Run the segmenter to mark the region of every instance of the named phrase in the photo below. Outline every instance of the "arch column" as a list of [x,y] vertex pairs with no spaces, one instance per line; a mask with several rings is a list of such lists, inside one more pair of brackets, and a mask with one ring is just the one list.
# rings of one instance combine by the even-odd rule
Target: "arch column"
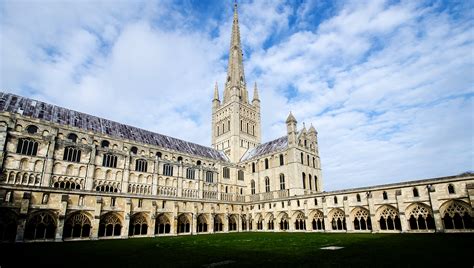
[[192,236],[193,235],[197,233],[197,213],[192,213],[191,216],[192,220],[191,218],[190,228],[190,232]]
[[96,148],[93,144],[93,146],[89,154],[90,154],[89,161],[86,169],[85,186],[85,190],[89,190],[89,191],[93,189],[93,181],[95,170],[96,164],[95,166],[96,156]]
[[130,198],[126,198],[126,203],[124,211],[124,219],[122,228],[121,233],[121,237],[124,238],[128,238],[129,232],[130,216],[131,210],[131,206],[132,206]]
[[369,210],[369,215],[371,222],[372,229],[372,233],[375,233],[380,231],[380,228],[379,223],[377,218],[376,220],[376,210],[375,208],[373,199],[371,195],[370,194],[370,199],[368,195],[367,198],[367,202]]
[[328,210],[326,201],[326,197],[323,196],[322,199],[322,208],[323,218],[325,225],[324,231],[327,232],[332,230],[332,224],[329,220],[328,215]]
[[401,232],[404,233],[408,231],[409,229],[407,219],[405,214],[407,206],[403,201],[403,198],[399,198],[400,195],[401,197],[401,191],[396,193],[396,199],[398,212],[401,225]]
[[354,232],[354,228],[353,223],[351,220],[350,213],[350,208],[348,203],[348,199],[347,196],[343,196],[343,200],[344,212],[345,215],[344,216],[346,223],[346,232]]
[[62,238],[64,226],[65,216],[68,204],[68,199],[69,199],[68,195],[62,195],[61,200],[61,206],[59,210],[58,218],[55,236],[55,241],[62,241]]
[[52,136],[46,137],[45,138],[45,139],[49,139],[48,146],[47,154],[46,157],[44,161],[44,166],[42,175],[42,179],[41,186],[45,186],[48,187],[49,185],[50,179],[52,174],[54,162],[54,155],[55,141],[55,137],[51,135]]
[[441,204],[440,204],[436,198],[434,198],[435,189],[432,185],[428,185],[427,188],[430,202],[430,206],[432,211],[435,224],[435,228],[436,232],[444,232],[444,226],[441,215],[439,209]]

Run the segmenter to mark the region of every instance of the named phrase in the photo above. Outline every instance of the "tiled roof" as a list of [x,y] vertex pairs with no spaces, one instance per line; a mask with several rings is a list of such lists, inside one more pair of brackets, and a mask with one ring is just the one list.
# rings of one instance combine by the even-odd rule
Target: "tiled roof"
[[288,140],[287,136],[284,136],[269,142],[261,144],[245,153],[242,158],[241,161],[245,161],[254,159],[259,157],[260,156],[268,154],[273,152],[280,151],[287,148],[288,146]]
[[120,139],[126,139],[142,143],[161,147],[172,150],[197,156],[209,158],[221,161],[229,161],[224,153],[215,149],[149,131],[94,116],[49,104],[31,99],[8,93],[0,92],[0,112],[5,111],[43,120],[62,125],[80,128],[81,129],[111,136]]

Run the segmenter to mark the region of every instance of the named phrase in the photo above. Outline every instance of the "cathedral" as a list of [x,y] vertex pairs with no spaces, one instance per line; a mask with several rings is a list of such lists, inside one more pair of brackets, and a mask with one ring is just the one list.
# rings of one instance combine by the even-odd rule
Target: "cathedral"
[[318,147],[318,133],[312,125],[307,129],[298,125],[297,120],[290,112],[286,120],[287,130],[280,138],[263,143],[260,110],[261,101],[255,83],[251,101],[245,78],[237,10],[235,4],[226,80],[221,99],[216,83],[212,105],[212,147],[207,147],[13,94],[0,92],[0,241],[16,242],[88,240],[240,232],[386,232],[394,233],[429,232],[474,232],[474,174],[468,173],[453,176],[326,192],[323,188],[323,178]]

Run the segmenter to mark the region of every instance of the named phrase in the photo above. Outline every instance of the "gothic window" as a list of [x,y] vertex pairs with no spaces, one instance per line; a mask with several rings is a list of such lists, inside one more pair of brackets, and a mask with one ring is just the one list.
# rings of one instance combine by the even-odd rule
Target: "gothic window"
[[415,188],[417,187],[413,188],[413,196],[415,197],[419,197],[419,193],[417,188]]
[[425,204],[417,203],[419,204],[415,204],[408,214],[408,222],[412,230],[416,230],[435,229],[435,225],[431,210],[428,206],[424,205]]
[[306,224],[305,217],[303,213],[299,213],[294,223],[296,231],[297,230],[306,230]]
[[227,124],[228,128],[227,126],[227,131],[230,131],[230,121],[229,119],[227,123],[229,124]]
[[354,214],[354,221],[353,219],[354,229],[357,230],[370,230],[372,229],[371,222],[368,210],[360,208],[358,208],[356,212]]
[[188,168],[186,174],[186,178],[189,179],[195,179],[195,170],[191,168]]
[[165,164],[164,166],[163,164],[163,175],[168,176],[173,176],[173,166],[169,164]]
[[312,161],[313,168],[315,168],[315,156],[314,158],[313,156]]
[[142,172],[147,172],[147,161],[144,159],[137,159],[135,163],[135,171]]
[[361,202],[361,199],[360,194],[357,194],[356,196],[357,202]]
[[56,221],[50,212],[43,211],[41,212],[35,213],[31,215],[26,224],[25,231],[25,240],[35,240],[54,239],[56,231]]
[[17,151],[15,151],[19,154],[32,156],[36,156],[37,154],[38,146],[38,142],[35,141],[31,139],[21,138],[20,138],[18,142]]
[[33,134],[37,133],[38,129],[39,128],[33,125],[29,125],[26,129],[29,134]]
[[306,189],[306,175],[303,171],[302,176],[303,189]]
[[230,178],[230,169],[228,167],[224,167],[223,170],[223,178],[227,178],[226,179]]
[[101,143],[101,147],[104,148],[108,148],[110,144],[110,142],[106,140],[103,140]]
[[236,231],[237,229],[237,224],[236,220],[234,216],[229,216],[228,221],[228,227],[229,231]]
[[54,189],[55,188],[64,189],[71,189],[69,190],[80,189],[81,187],[81,185],[80,184],[73,181],[65,180],[67,181],[58,181],[53,184]]
[[252,125],[252,135],[256,134],[255,133],[255,127],[256,126]]
[[268,220],[268,230],[274,230],[274,219],[272,214]]
[[448,193],[450,194],[454,194],[455,193],[455,189],[453,185],[451,184],[449,184],[448,187]]
[[247,123],[246,126],[246,132],[249,133],[250,133],[249,123]]
[[454,200],[452,201],[448,201],[448,205],[442,206],[445,208],[440,212],[443,218],[443,222],[445,229],[474,229],[474,224],[473,219],[470,215],[470,210],[469,205],[461,201]]
[[314,185],[315,191],[318,191],[317,177],[318,176],[314,175]]
[[280,154],[279,156],[280,166],[284,165],[284,158],[283,154]]
[[268,169],[269,167],[269,160],[267,159],[264,160],[265,165],[265,169]]
[[304,156],[302,151],[301,154],[301,164],[304,164]]
[[256,171],[256,167],[255,163],[252,163],[252,173],[255,173]]
[[310,190],[312,190],[312,178],[311,174],[308,174],[309,189]]
[[334,196],[334,204],[338,204],[338,201],[337,196]]
[[386,191],[384,191],[383,194],[383,200],[388,200],[388,195]]
[[166,234],[170,233],[170,222],[168,218],[163,214],[162,214],[156,218],[155,225],[155,234]]
[[206,174],[206,182],[211,183],[213,183],[213,172],[211,171],[207,171]]
[[84,213],[78,212],[69,216],[64,225],[63,238],[67,239],[68,238],[86,238],[90,236],[91,230],[91,221]]
[[265,179],[265,190],[266,192],[270,192],[270,180],[267,176]]
[[251,193],[253,196],[256,192],[255,191],[255,181],[253,180],[251,180]]
[[188,218],[185,214],[181,214],[178,218],[178,228],[177,233],[189,233],[190,231],[190,222]]
[[105,167],[107,167],[116,168],[117,166],[117,156],[116,156],[112,154],[107,153],[103,155],[103,161],[102,165]]
[[324,222],[324,217],[322,212],[318,210],[317,211],[313,217],[312,224],[312,229],[315,230],[323,230],[325,229]]
[[214,232],[218,232],[223,231],[223,224],[220,216],[219,215],[215,215],[214,218]]
[[67,137],[68,140],[75,143],[77,140],[78,136],[76,134],[72,133],[70,133]]
[[110,212],[101,217],[100,219],[98,235],[99,237],[120,236],[122,227],[120,219],[114,214],[114,213]]
[[145,216],[141,213],[137,213],[130,218],[129,231],[129,236],[142,235],[146,235],[148,230],[148,225]]
[[240,120],[240,131],[243,131],[243,122],[244,121]]
[[81,156],[81,150],[76,148],[72,146],[66,146],[64,150],[63,160],[65,161],[74,162],[80,162]]
[[310,163],[310,157],[311,156],[307,155],[307,164],[309,167]]
[[346,223],[344,213],[339,209],[335,209],[333,213],[332,214],[331,221],[332,229],[335,230],[346,230]]
[[244,178],[244,171],[243,170],[239,170],[238,173],[238,180],[242,180],[243,182]]
[[285,178],[284,174],[280,174],[280,190],[285,190]]
[[197,232],[199,233],[203,232],[207,232],[208,230],[208,222],[207,224],[206,216],[202,214],[200,214],[197,219]]
[[297,200],[297,206],[300,207],[300,200]]
[[285,212],[281,218],[279,225],[280,225],[280,230],[287,230],[289,229],[289,225],[288,216]]
[[115,186],[111,185],[97,185],[96,187],[96,191],[101,192],[118,192],[118,190]]
[[380,214],[379,223],[381,231],[382,230],[401,230],[401,224],[400,219],[398,213],[396,209],[390,206],[384,206]]

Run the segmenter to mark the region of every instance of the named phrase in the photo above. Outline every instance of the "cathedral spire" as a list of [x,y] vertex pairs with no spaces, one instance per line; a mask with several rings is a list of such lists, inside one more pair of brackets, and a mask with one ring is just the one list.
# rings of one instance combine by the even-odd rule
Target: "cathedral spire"
[[215,85],[214,94],[214,100],[218,100],[219,102],[219,98],[218,85],[216,81]]
[[240,36],[240,32],[238,18],[237,4],[235,1],[234,3],[233,24],[232,28],[231,43],[230,45],[229,56],[227,78],[226,85],[225,83],[224,102],[228,102],[233,94],[237,95],[241,101],[248,102],[248,94],[245,85],[245,80],[243,64],[243,56],[241,43]]

